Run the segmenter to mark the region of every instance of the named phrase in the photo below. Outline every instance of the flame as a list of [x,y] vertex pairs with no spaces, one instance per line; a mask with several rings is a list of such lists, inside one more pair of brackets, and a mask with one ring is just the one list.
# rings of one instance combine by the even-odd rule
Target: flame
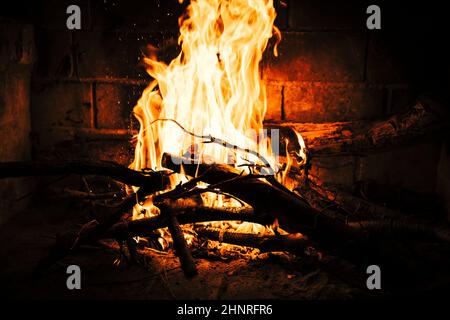
[[[134,114],[140,124],[134,160],[130,167],[136,170],[149,169],[162,170],[161,159],[164,152],[184,156],[193,152],[201,159],[207,157],[217,162],[228,163],[243,170],[250,171],[241,166],[250,163],[260,163],[262,159],[266,159],[272,170],[276,170],[278,163],[277,157],[269,140],[262,132],[267,105],[265,87],[260,76],[260,61],[271,37],[275,36],[279,42],[281,38],[279,30],[273,25],[276,15],[272,0],[192,0],[185,14],[179,19],[180,29],[179,44],[181,48],[179,55],[168,64],[157,60],[155,56],[145,57],[148,73],[154,79],[145,90],[134,109]],[[213,206],[238,205],[236,201],[227,204],[223,195],[213,195],[208,193],[202,196],[205,204]],[[256,154],[242,152],[236,156],[236,151],[217,144],[205,143],[203,138],[212,136],[218,138],[234,146],[239,146],[239,150],[254,150]],[[135,218],[142,212],[152,215],[158,212],[149,202],[135,209]],[[261,230],[250,224],[231,226],[239,230],[257,232]],[[181,181],[187,181],[183,174],[173,175],[172,187]],[[273,53],[277,55],[276,44]]]

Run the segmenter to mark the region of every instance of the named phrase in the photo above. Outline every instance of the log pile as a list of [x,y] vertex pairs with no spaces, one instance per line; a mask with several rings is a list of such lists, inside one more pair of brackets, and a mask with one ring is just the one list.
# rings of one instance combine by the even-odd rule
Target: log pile
[[[189,160],[172,154],[163,154],[162,166],[167,170],[159,171],[146,170],[137,171],[109,162],[20,162],[0,163],[0,178],[69,174],[106,176],[126,185],[140,188],[136,192],[124,195],[119,203],[105,207],[102,217],[84,224],[77,232],[67,232],[58,237],[48,257],[43,260],[37,271],[41,271],[79,247],[105,239],[113,239],[128,245],[131,256],[135,251],[133,237],[152,237],[156,229],[167,228],[172,238],[175,251],[185,275],[191,277],[197,273],[195,263],[182,231],[181,225],[215,221],[245,221],[268,226],[277,221],[280,228],[293,234],[302,233],[301,238],[282,234],[266,235],[237,233],[209,228],[202,225],[195,228],[197,236],[228,243],[257,248],[263,251],[287,251],[300,256],[323,251],[359,260],[364,252],[364,245],[383,230],[383,225],[395,226],[414,232],[411,221],[406,223],[402,214],[341,194],[332,198],[330,192],[308,177],[302,189],[290,190],[279,183],[273,175],[260,175],[253,173],[244,173],[229,165],[213,163],[189,164]],[[439,112],[419,102],[415,107],[406,114],[392,117],[386,121],[368,124],[356,123],[340,123],[316,125],[283,123],[271,126],[286,129],[283,134],[290,135],[293,129],[302,133],[311,156],[319,156],[365,152],[411,141],[446,127],[448,123],[440,121]],[[214,208],[196,204],[186,205],[179,201],[188,199],[195,200],[204,192],[219,193],[239,201],[243,206],[234,208]],[[155,217],[132,220],[127,218],[136,204],[145,202],[150,197],[160,213]],[[337,207],[344,208],[355,206],[363,209],[366,218],[356,217],[342,218],[338,211],[322,205],[334,201]],[[190,177],[189,181],[168,190],[171,174],[180,172]],[[445,230],[427,229],[421,224],[423,233],[448,242],[450,234]],[[71,191],[72,197],[91,200],[108,198],[104,193],[98,196]],[[206,183],[208,187],[200,187],[199,183]],[[322,259],[323,254],[313,255]],[[347,211],[354,212],[354,207]]]

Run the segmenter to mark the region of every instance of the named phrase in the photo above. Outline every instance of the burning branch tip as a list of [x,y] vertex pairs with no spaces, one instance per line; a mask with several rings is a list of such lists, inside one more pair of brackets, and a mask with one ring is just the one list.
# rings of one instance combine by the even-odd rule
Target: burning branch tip
[[272,169],[270,164],[265,157],[256,151],[241,147],[230,143],[225,140],[218,138],[214,137],[211,135],[199,135],[192,132],[183,127],[179,122],[174,119],[166,118],[160,118],[153,120],[150,124],[150,126],[155,123],[159,121],[169,121],[175,124],[186,133],[194,137],[202,139],[209,139],[201,143],[214,143],[230,149],[235,151],[237,150],[242,152],[251,154],[259,158],[263,162],[265,167],[269,168],[271,173],[269,174],[274,174],[274,170]]

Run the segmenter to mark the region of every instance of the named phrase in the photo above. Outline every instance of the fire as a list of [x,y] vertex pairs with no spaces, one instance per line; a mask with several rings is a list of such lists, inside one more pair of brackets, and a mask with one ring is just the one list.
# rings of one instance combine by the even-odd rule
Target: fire
[[[265,87],[260,76],[260,61],[271,37],[281,38],[279,30],[273,25],[276,15],[272,0],[192,0],[185,15],[179,19],[180,29],[179,44],[181,48],[180,54],[167,65],[151,56],[145,58],[148,72],[154,80],[144,91],[133,112],[140,124],[134,160],[130,167],[136,170],[149,169],[162,169],[161,160],[163,153],[169,153],[181,156],[190,156],[193,152],[200,160],[207,159],[222,163],[227,163],[249,173],[249,163],[261,163],[261,159],[266,159],[268,165],[262,170],[266,173],[278,169],[278,160],[269,139],[261,134],[267,106]],[[226,202],[224,196],[208,194],[202,198],[207,206],[240,205],[235,201]],[[205,137],[216,137],[239,149],[228,148],[215,143],[205,143]],[[260,232],[262,230],[250,224],[232,226],[242,231]],[[136,218],[143,208],[148,215],[154,209],[150,202],[143,207],[136,208],[135,212]],[[181,181],[187,181],[186,177],[177,173],[174,177],[172,187]],[[239,152],[246,149],[255,153]],[[277,54],[275,45],[274,54]]]

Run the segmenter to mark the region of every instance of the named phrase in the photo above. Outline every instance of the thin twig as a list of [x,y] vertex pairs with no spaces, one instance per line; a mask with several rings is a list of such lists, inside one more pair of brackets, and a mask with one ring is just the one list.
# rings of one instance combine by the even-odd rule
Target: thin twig
[[259,158],[265,165],[261,167],[265,167],[269,169],[269,174],[272,175],[274,174],[274,171],[270,164],[265,157],[258,152],[232,144],[222,139],[215,137],[211,135],[199,135],[189,131],[183,127],[180,123],[173,119],[165,118],[159,118],[154,120],[149,124],[151,125],[159,121],[169,121],[174,123],[182,130],[186,133],[194,137],[202,139],[208,139],[207,141],[203,141],[203,143],[214,143],[230,149],[237,150],[245,153],[249,153]]

